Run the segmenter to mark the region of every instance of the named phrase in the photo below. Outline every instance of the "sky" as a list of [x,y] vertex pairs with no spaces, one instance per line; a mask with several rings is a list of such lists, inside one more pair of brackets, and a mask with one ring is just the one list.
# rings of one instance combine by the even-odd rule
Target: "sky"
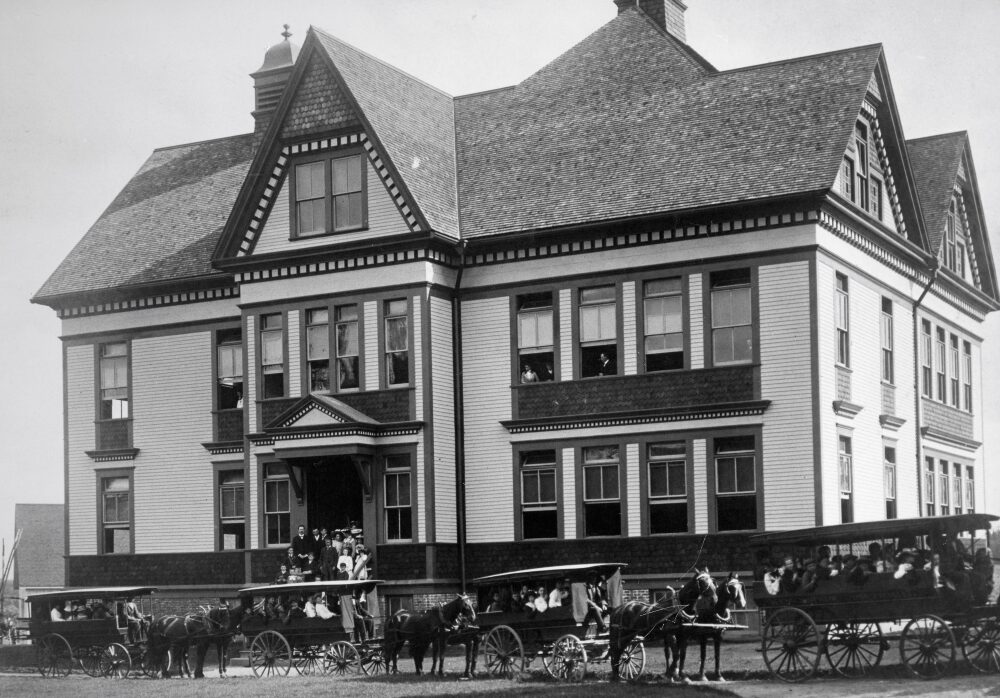
[[[59,324],[53,310],[28,301],[155,148],[252,131],[253,73],[287,22],[300,46],[311,23],[455,96],[518,83],[616,15],[613,0],[172,0],[165,2],[111,0],[0,0],[0,257],[5,273],[0,276],[0,365],[8,367],[0,383],[0,537],[13,540],[15,502],[62,502],[63,492],[62,374]],[[994,252],[1000,251],[1000,82],[1000,0],[687,0],[687,41],[720,70],[879,42],[883,44],[906,138],[968,130]],[[989,512],[1000,511],[1000,361],[1000,312],[990,317],[984,353],[985,462],[994,462]]]

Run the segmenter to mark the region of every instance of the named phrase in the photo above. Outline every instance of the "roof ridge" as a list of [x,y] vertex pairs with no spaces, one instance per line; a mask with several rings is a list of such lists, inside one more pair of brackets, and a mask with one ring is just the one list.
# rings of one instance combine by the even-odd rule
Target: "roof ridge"
[[380,64],[398,74],[404,76],[433,90],[450,99],[454,99],[454,96],[442,89],[433,85],[418,77],[382,59],[377,57],[358,47],[333,35],[326,31],[314,25],[310,25],[309,30],[321,35],[326,38],[345,46],[373,61]]
[[154,148],[152,152],[156,153],[178,148],[188,147],[196,145],[201,145],[229,140],[233,140],[241,138],[252,137],[254,132],[245,133],[202,140]]
[[880,50],[884,47],[880,41],[875,43],[833,50],[825,52],[761,63],[753,64],[745,66],[718,71],[714,74],[718,76],[734,73],[742,71],[812,60],[819,58],[866,49],[879,48]]
[[939,134],[934,134],[917,138],[907,139],[905,143],[910,144],[933,139],[941,139],[958,136],[968,137],[968,129],[961,129],[960,130]]
[[503,91],[516,89],[517,85],[509,85],[507,86],[499,87],[456,96],[452,99],[458,100],[468,98],[483,96],[489,94]]

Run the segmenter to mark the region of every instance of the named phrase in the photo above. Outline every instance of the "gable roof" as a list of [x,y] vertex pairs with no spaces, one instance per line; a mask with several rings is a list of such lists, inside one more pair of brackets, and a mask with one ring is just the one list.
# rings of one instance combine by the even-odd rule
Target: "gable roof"
[[945,228],[947,213],[956,182],[962,155],[967,143],[967,133],[963,131],[937,135],[905,141],[928,234],[931,252],[937,254]]
[[248,134],[214,140],[156,149],[35,295],[33,302],[55,301],[59,296],[166,282],[212,275],[225,278],[210,266],[212,252],[232,208],[251,161],[252,135]]

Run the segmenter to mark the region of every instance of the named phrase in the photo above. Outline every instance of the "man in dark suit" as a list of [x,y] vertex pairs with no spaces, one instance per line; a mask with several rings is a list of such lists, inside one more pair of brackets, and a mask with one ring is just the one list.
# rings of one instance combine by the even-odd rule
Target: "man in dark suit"
[[303,569],[307,566],[309,553],[313,551],[313,541],[306,536],[306,530],[304,525],[299,525],[298,530],[298,534],[292,541],[292,547],[294,555],[299,567]]

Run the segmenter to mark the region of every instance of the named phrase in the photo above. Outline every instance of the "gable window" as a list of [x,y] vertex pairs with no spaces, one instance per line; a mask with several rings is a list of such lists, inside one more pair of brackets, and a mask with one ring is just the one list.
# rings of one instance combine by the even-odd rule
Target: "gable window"
[[244,392],[243,352],[241,333],[239,329],[220,331],[217,336],[217,406],[219,410],[243,408]]
[[839,483],[841,506],[841,523],[851,523],[853,519],[853,455],[852,438],[841,434],[838,438],[839,473]]
[[516,297],[519,369],[522,383],[544,382],[554,380],[554,324],[552,292],[519,295]]
[[117,342],[100,345],[100,419],[104,420],[121,419],[128,419],[130,415],[129,404],[129,387],[128,354],[129,346],[127,342]]
[[867,211],[869,207],[869,184],[868,180],[869,170],[868,130],[865,124],[858,122],[855,129],[855,141],[857,152],[857,161],[855,170],[856,184],[854,195],[858,198],[852,199],[861,208]]
[[849,306],[848,281],[847,276],[837,273],[836,278],[835,309],[837,363],[844,366],[850,366]]
[[841,192],[845,198],[853,202],[855,199],[854,190],[855,168],[854,161],[849,157],[845,156],[842,167],[841,180]]
[[218,507],[219,517],[219,550],[246,549],[245,492],[245,481],[243,469],[220,471],[218,475],[219,499]]
[[260,320],[261,365],[263,389],[262,395],[265,399],[285,396],[284,365],[284,342],[283,313],[261,315]]
[[306,334],[309,387],[310,392],[329,391],[329,311],[325,308],[306,310]]
[[687,462],[687,454],[686,441],[650,444],[647,447],[648,517],[650,534],[669,533],[684,533],[688,531],[688,510],[686,480]]
[[873,176],[871,177],[870,192],[871,190],[870,212],[876,219],[881,221],[883,216],[882,191],[883,189],[881,181]]
[[933,457],[925,457],[924,486],[924,497],[926,516],[935,516],[935,461]]
[[971,413],[973,408],[972,403],[973,399],[972,386],[972,364],[971,343],[968,341],[963,341],[962,352],[961,378],[963,387],[963,409]]
[[521,497],[521,525],[522,539],[558,538],[558,518],[556,481],[556,456],[553,450],[523,452],[520,457]]
[[893,304],[891,299],[883,297],[881,301],[882,310],[881,317],[881,380],[890,384],[894,384],[894,355],[893,332]]
[[936,332],[935,359],[936,379],[936,399],[942,402],[947,402],[947,397],[946,391],[947,389],[946,374],[947,370],[946,359],[946,334],[943,328],[937,327]]
[[652,280],[644,282],[644,351],[647,372],[680,369],[684,369],[684,341],[682,279],[677,277],[672,279]]
[[131,553],[132,538],[131,533],[131,477],[125,474],[100,478],[102,520],[102,554]]
[[885,509],[887,519],[893,519],[897,518],[896,498],[896,450],[894,446],[890,445],[884,445],[884,460],[883,464]]
[[584,536],[621,536],[621,507],[619,477],[619,446],[584,447],[582,455],[584,488]]
[[265,467],[264,496],[265,545],[270,546],[288,544],[291,540],[290,513],[291,506],[290,495],[290,484],[287,471],[282,464],[268,464]]
[[337,387],[338,391],[355,390],[359,388],[359,317],[357,304],[336,306],[335,310],[337,371]]
[[399,542],[412,540],[412,521],[410,459],[409,454],[393,454],[385,457],[384,490],[385,497],[384,510],[384,520],[385,540]]
[[921,389],[922,395],[928,398],[932,398],[932,336],[931,323],[926,320],[921,320],[921,342],[920,346],[921,374]]
[[754,529],[758,527],[755,436],[750,435],[733,437],[715,438],[714,443],[714,453],[717,531]]
[[384,301],[385,346],[386,380],[388,385],[405,385],[409,383],[409,360],[407,302],[405,299]]
[[957,219],[956,202],[954,197],[950,200],[946,220],[945,240],[942,245],[940,257],[945,266],[950,270],[955,272],[956,266],[955,256],[956,250],[956,237]]
[[951,334],[949,338],[949,376],[950,388],[949,395],[951,405],[956,408],[960,408],[960,369],[959,340],[956,335]]
[[749,268],[713,272],[710,274],[712,346],[713,365],[719,365],[750,362],[753,357],[753,336],[751,302],[751,272]]
[[304,237],[360,229],[367,225],[367,210],[364,156],[360,153],[346,156],[323,158],[295,165],[292,186],[294,201],[294,237]]
[[615,375],[618,371],[617,342],[617,301],[615,285],[581,289],[579,294],[581,377]]

